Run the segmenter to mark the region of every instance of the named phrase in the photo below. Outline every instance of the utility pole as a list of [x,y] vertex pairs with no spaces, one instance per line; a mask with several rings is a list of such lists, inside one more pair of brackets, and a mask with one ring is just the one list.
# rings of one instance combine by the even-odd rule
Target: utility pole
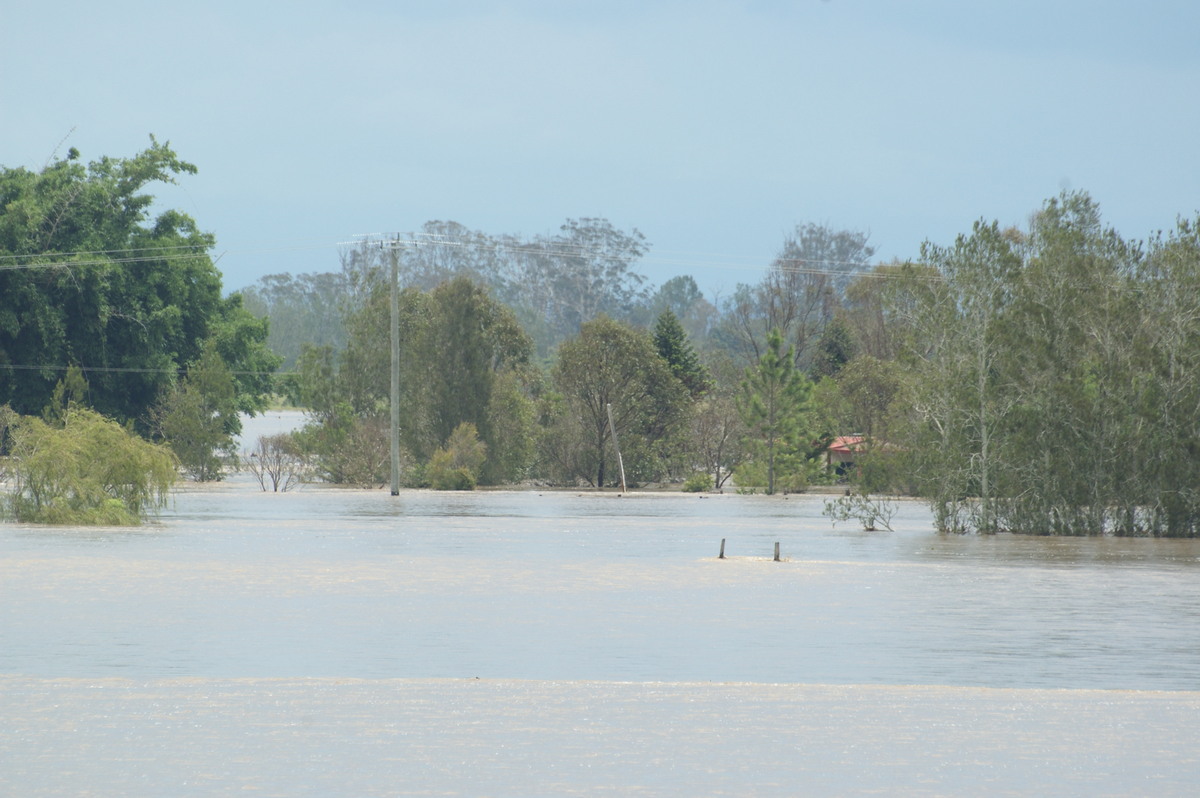
[[400,389],[399,363],[400,357],[398,279],[398,249],[401,243],[396,238],[388,248],[391,256],[390,271],[390,364],[391,377],[390,392],[390,430],[391,440],[390,444],[391,466],[391,495],[396,497],[399,493],[400,467],[399,419]]

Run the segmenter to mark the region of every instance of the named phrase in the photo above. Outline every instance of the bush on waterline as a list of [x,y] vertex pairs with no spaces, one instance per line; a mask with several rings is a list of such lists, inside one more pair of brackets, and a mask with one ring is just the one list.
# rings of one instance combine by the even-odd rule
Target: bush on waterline
[[4,422],[9,437],[13,491],[8,498],[8,509],[16,521],[58,525],[135,525],[166,503],[168,493],[177,476],[178,460],[168,447],[150,443],[91,409],[72,407],[64,414],[61,426],[48,424],[40,419],[7,412]]

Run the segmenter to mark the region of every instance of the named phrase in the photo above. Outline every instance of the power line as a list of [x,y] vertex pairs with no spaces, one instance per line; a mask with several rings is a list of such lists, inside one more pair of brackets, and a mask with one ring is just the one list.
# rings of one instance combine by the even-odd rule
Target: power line
[[[190,369],[186,368],[155,368],[121,367],[76,365],[35,365],[4,363],[0,363],[0,369],[31,371],[65,371],[75,366],[84,372],[97,373],[133,373],[156,374],[174,374],[178,376],[186,376]],[[301,372],[289,371],[228,370],[230,374],[241,376],[298,376]]]

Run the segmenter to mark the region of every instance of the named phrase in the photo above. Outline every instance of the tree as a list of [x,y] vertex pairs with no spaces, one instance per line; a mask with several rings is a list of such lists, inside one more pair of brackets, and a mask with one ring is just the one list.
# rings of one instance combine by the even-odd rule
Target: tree
[[[919,378],[921,389],[917,397],[917,412],[924,418],[926,436],[912,447],[923,457],[918,469],[924,480],[922,490],[932,497],[938,527],[948,530],[971,527],[989,531],[995,530],[994,493],[1004,461],[996,449],[1005,439],[997,434],[1015,405],[1003,372],[1014,284],[1022,262],[1010,239],[996,223],[976,222],[970,236],[960,235],[952,247],[941,247],[928,243],[922,246],[922,258],[943,277],[933,293],[925,293],[919,322],[925,351]],[[968,497],[979,497],[977,502],[963,501]]]
[[34,416],[17,417],[9,422],[13,485],[8,506],[19,522],[65,525],[135,525],[155,509],[165,505],[169,490],[176,477],[176,459],[168,447],[147,442],[113,421],[88,408],[72,407],[66,413],[61,427],[53,426]]
[[[549,434],[549,456],[554,457],[565,475],[585,480],[596,487],[603,487],[617,459],[609,451],[611,432],[609,421],[610,408],[628,472],[644,477],[661,471],[660,454],[654,446],[677,432],[686,417],[687,397],[685,388],[671,373],[669,367],[657,353],[649,336],[603,316],[584,324],[579,335],[560,346],[557,362],[552,370],[552,382],[563,398],[561,412]],[[561,458],[572,451],[579,456],[567,462]],[[580,441],[578,448],[565,443],[574,437]]]
[[793,352],[790,347],[784,352],[782,334],[774,329],[768,336],[765,349],[756,366],[747,369],[741,385],[738,407],[744,422],[766,467],[766,492],[772,495],[776,490],[777,464],[786,464],[784,471],[790,477],[800,476],[798,461],[811,436],[806,424],[812,385],[795,366]]
[[770,333],[777,330],[792,349],[796,366],[807,367],[812,355],[811,349],[825,327],[834,317],[842,302],[845,289],[852,275],[865,270],[874,249],[867,245],[868,235],[851,231],[834,231],[825,226],[810,223],[799,226],[787,237],[763,280],[757,286],[739,285],[723,307],[723,320],[719,326],[718,337],[727,348],[753,363],[764,355]]
[[304,345],[329,345],[335,350],[344,349],[346,342],[343,313],[349,298],[348,275],[344,272],[297,274],[274,274],[263,277],[254,285],[242,289],[243,306],[257,318],[271,320],[266,344],[268,348],[282,358],[281,369],[290,370],[295,367]]
[[1200,219],[1180,219],[1172,232],[1151,237],[1147,254],[1136,274],[1137,292],[1130,292],[1140,310],[1139,336],[1133,341],[1131,356],[1136,367],[1128,404],[1141,446],[1131,453],[1138,483],[1124,486],[1143,513],[1141,518],[1127,505],[1114,528],[1124,534],[1148,534],[1182,537],[1200,537],[1200,384],[1195,377],[1200,371]]
[[255,449],[248,454],[244,461],[263,491],[286,492],[298,486],[304,481],[308,471],[306,460],[291,434],[285,433],[271,436],[259,436]]
[[657,318],[654,329],[653,338],[656,350],[670,368],[672,373],[685,387],[694,399],[708,390],[711,384],[711,379],[675,314],[669,309],[663,311]]
[[914,433],[904,445],[940,528],[955,531],[1010,531],[1037,534],[1200,534],[1200,497],[1195,489],[1196,419],[1200,403],[1193,376],[1200,329],[1197,295],[1200,255],[1191,226],[1183,223],[1177,235],[1152,239],[1148,252],[1103,225],[1097,204],[1084,193],[1065,193],[1045,203],[1025,233],[981,222],[949,248],[925,247],[925,258],[943,276],[939,284],[923,288],[914,306],[921,345],[915,354]]
[[[512,313],[488,294],[486,289],[461,276],[424,293],[410,287],[399,297],[402,445],[417,462],[427,462],[463,422],[474,426],[485,445],[489,457],[475,477],[489,484],[522,478],[531,454],[528,434],[533,411],[521,388],[528,372],[531,343]],[[303,437],[321,463],[345,460],[335,450],[365,433],[381,424],[386,432],[390,392],[390,305],[386,283],[376,281],[359,310],[347,317],[348,344],[339,357],[329,348],[307,348],[298,360],[299,377],[291,382],[288,392],[312,413],[314,422],[327,430]],[[327,474],[337,474],[341,468],[328,468]]]
[[490,297],[485,289],[465,278],[457,278],[435,288],[430,294],[431,310],[429,324],[423,340],[423,351],[430,386],[428,411],[434,441],[443,445],[459,426],[465,423],[472,425],[486,444],[496,441],[489,411],[497,375],[527,365],[533,344],[510,311]]
[[43,409],[42,416],[47,423],[60,427],[64,422],[67,411],[74,407],[86,406],[87,400],[88,385],[79,366],[72,366],[67,368],[65,376],[56,384],[50,403]]
[[486,458],[486,444],[480,440],[474,425],[468,422],[464,422],[456,427],[446,441],[446,445],[435,452],[428,465],[427,474],[431,487],[438,490],[472,490],[476,486],[478,473]]
[[567,219],[557,235],[538,237],[523,245],[519,279],[511,285],[520,293],[509,297],[514,305],[528,308],[533,316],[545,319],[549,327],[546,331],[553,341],[559,341],[578,332],[583,324],[603,314],[613,318],[623,318],[632,307],[646,300],[645,277],[633,269],[633,264],[647,252],[648,246],[644,236],[635,229],[627,233],[614,228],[608,220],[599,218]]
[[898,359],[909,345],[913,329],[910,323],[913,315],[911,304],[917,293],[907,290],[919,270],[929,279],[934,278],[929,266],[920,267],[910,262],[893,261],[876,267],[872,271],[858,275],[846,285],[843,317],[853,334],[859,354],[865,354],[882,361]]
[[697,463],[702,465],[711,478],[712,487],[719,490],[723,487],[735,468],[741,461],[744,453],[740,442],[746,432],[734,397],[725,391],[712,391],[698,400],[691,419],[691,451]]
[[717,309],[701,292],[694,278],[689,275],[679,275],[664,282],[648,301],[648,314],[645,318],[647,323],[650,318],[656,318],[664,312],[669,311],[675,315],[691,340],[702,347],[717,316]]
[[813,379],[818,380],[823,377],[836,377],[842,368],[854,358],[857,347],[850,329],[845,319],[841,314],[837,314],[825,327],[816,346],[810,370]]
[[233,459],[236,455],[236,436],[240,430],[235,379],[216,349],[215,344],[210,344],[197,363],[191,367],[179,385],[169,391],[152,412],[156,432],[173,450],[185,472],[193,479],[199,481],[219,480],[222,475],[222,456]]
[[[8,267],[0,271],[0,295],[6,299],[0,310],[0,402],[10,402],[19,413],[38,414],[52,399],[53,388],[70,365],[80,366],[89,386],[87,401],[100,413],[149,429],[148,411],[181,370],[199,357],[205,344],[222,323],[234,321],[236,302],[222,302],[220,276],[208,254],[215,240],[186,215],[169,209],[149,219],[153,197],[142,192],[154,182],[173,183],[178,175],[196,173],[196,167],[179,159],[169,146],[152,138],[150,147],[128,159],[103,158],[84,167],[75,150],[36,173],[21,168],[0,170],[0,250]],[[259,370],[261,360],[251,366],[222,352],[236,373]]]

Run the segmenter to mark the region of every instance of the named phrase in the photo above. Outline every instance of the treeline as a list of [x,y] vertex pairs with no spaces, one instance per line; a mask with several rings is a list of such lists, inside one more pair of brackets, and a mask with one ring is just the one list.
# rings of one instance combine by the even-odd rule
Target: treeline
[[[223,457],[233,453],[242,414],[265,409],[280,359],[265,346],[268,324],[243,309],[240,296],[222,297],[221,277],[208,254],[215,240],[186,215],[169,209],[151,218],[147,187],[197,170],[152,137],[150,147],[130,158],[103,158],[85,165],[74,148],[36,172],[23,168],[0,168],[0,454],[15,456],[3,463],[12,490],[6,503],[16,518],[29,521],[123,523],[140,517],[163,501],[173,470],[181,464],[195,478],[210,479],[220,475]],[[146,450],[142,438],[160,443]]]
[[[4,168],[0,177],[0,405],[7,405],[0,444],[18,463],[88,462],[88,455],[34,458],[35,451],[119,451],[118,445],[84,445],[84,430],[111,435],[104,420],[170,449],[175,463],[194,479],[220,479],[233,461],[239,413],[261,411],[272,392],[286,394],[309,413],[306,429],[261,451],[275,464],[292,457],[324,480],[357,484],[388,482],[390,274],[400,274],[401,423],[406,485],[452,488],[521,483],[587,485],[682,483],[687,489],[800,490],[817,481],[846,480],[861,497],[893,491],[925,497],[943,531],[1194,536],[1200,534],[1200,232],[1191,220],[1142,241],[1127,241],[1108,226],[1087,194],[1069,192],[1046,202],[1023,230],[982,221],[949,245],[926,244],[912,261],[876,264],[866,234],[811,224],[797,225],[759,279],[709,299],[686,274],[653,287],[637,269],[651,246],[637,230],[621,231],[602,219],[569,219],[556,234],[528,237],[485,234],[447,221],[343,252],[339,269],[326,274],[275,275],[225,299],[209,252],[213,242],[188,216],[168,210],[151,219],[145,187],[195,170],[157,141],[131,159],[103,159],[84,166],[74,149],[39,172]],[[161,448],[152,480],[133,491],[110,469],[87,474],[17,472],[12,506],[51,517],[99,498],[95,517],[116,517],[121,496],[139,495],[123,512],[136,515],[161,492]]]
[[828,477],[822,455],[838,424],[816,400],[812,380],[832,377],[853,355],[843,314],[848,287],[873,254],[863,234],[811,225],[797,227],[760,285],[739,287],[721,309],[704,297],[692,276],[679,276],[654,289],[635,268],[648,246],[639,231],[619,231],[604,219],[567,220],[557,235],[524,240],[469,231],[454,223],[434,222],[415,233],[345,251],[339,273],[267,277],[244,291],[246,306],[272,320],[271,342],[293,367],[285,383],[292,400],[309,410],[313,422],[297,439],[324,480],[380,484],[388,479],[389,293],[393,266],[402,288],[399,311],[402,433],[407,485],[437,485],[453,440],[478,439],[481,455],[477,473],[458,476],[457,484],[549,483],[606,486],[618,481],[622,465],[628,483],[688,482],[690,487],[723,487],[736,468],[741,489],[796,490]]
[[[386,396],[386,319],[383,302],[389,258],[395,257],[405,290],[405,440],[414,484],[429,484],[421,470],[458,424],[471,424],[490,453],[479,476],[483,482],[540,481],[610,484],[617,478],[608,407],[632,480],[679,481],[705,472],[704,485],[721,486],[732,473],[738,486],[789,491],[831,477],[824,452],[838,435],[851,442],[853,466],[845,475],[864,492],[903,492],[928,498],[944,531],[1193,536],[1199,533],[1200,420],[1200,252],[1195,223],[1186,221],[1143,242],[1125,240],[1102,221],[1097,205],[1085,193],[1066,193],[1045,203],[1023,230],[981,221],[950,245],[927,244],[913,261],[873,265],[865,234],[800,225],[758,283],[740,285],[720,303],[704,297],[691,277],[681,275],[655,290],[635,271],[646,245],[639,233],[615,231],[605,220],[569,220],[559,236],[519,242],[436,221],[394,246],[348,251],[341,274],[269,278],[247,292],[248,304],[296,319],[312,311],[296,298],[308,283],[340,282],[345,340],[297,355],[296,399],[312,405],[304,388],[318,371],[333,385],[373,380],[371,389],[358,388],[340,423],[377,424]],[[460,363],[466,343],[446,320],[469,318],[503,316],[509,349],[478,342],[477,388],[445,382],[474,372]],[[449,307],[469,294],[481,309],[464,314]],[[601,241],[602,259],[584,243]]]

